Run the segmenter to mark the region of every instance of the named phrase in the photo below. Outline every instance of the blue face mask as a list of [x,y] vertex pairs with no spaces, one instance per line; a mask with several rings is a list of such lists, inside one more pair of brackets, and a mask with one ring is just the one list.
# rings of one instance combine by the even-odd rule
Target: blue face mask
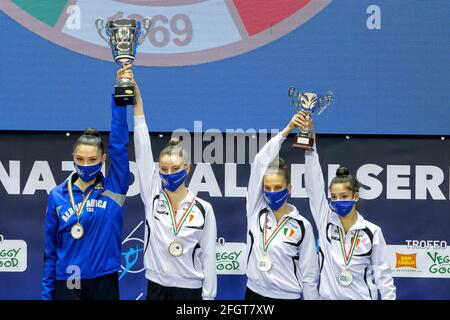
[[264,195],[265,199],[267,202],[269,207],[274,211],[278,210],[287,200],[289,193],[288,189],[287,188],[285,189],[280,191],[274,192],[268,192],[264,191]]
[[184,169],[180,171],[175,173],[169,174],[164,174],[160,173],[160,175],[163,185],[164,189],[166,189],[171,192],[175,192],[181,184],[183,184],[186,178],[187,174],[187,173],[186,169]]
[[349,214],[356,202],[356,200],[333,200],[335,201],[330,201],[330,208],[337,214],[342,217],[344,217]]
[[101,161],[97,164],[91,165],[87,165],[83,166],[78,164],[74,161],[74,166],[78,175],[84,182],[88,182],[96,178],[100,172],[102,168],[103,162]]

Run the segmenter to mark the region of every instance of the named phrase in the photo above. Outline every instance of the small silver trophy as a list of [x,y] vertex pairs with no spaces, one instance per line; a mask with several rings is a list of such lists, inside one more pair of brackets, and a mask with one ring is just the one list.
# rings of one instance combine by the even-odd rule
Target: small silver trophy
[[306,128],[303,129],[299,128],[299,134],[295,138],[294,147],[303,149],[310,150],[314,144],[314,132],[311,126],[310,122],[312,118],[313,114],[317,112],[319,116],[330,104],[333,100],[333,93],[329,91],[324,95],[319,96],[315,93],[305,92],[301,92],[297,91],[293,86],[288,89],[288,94],[291,101],[297,112],[304,111],[306,114],[306,119],[307,123]]
[[[121,65],[132,64],[135,59],[137,47],[142,44],[150,29],[152,22],[150,18],[144,18],[142,23],[135,19],[113,19],[108,21],[105,27],[104,19],[97,19],[95,22],[96,27],[100,36],[104,39],[111,48],[113,57],[116,63]],[[134,87],[130,80],[126,79],[121,79],[116,82],[114,97],[116,105],[121,106],[131,105],[135,103],[135,96]],[[146,31],[142,34],[141,29],[143,28]]]

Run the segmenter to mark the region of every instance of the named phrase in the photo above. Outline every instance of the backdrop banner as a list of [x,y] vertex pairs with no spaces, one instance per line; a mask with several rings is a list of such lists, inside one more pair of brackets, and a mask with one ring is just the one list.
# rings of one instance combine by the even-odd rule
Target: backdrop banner
[[[389,247],[389,257],[399,299],[450,299],[450,251],[446,244],[450,241],[450,142],[437,137],[414,137],[328,136],[318,136],[318,150],[327,184],[333,178],[338,165],[346,165],[362,184],[361,199],[358,209],[365,218],[381,227]],[[43,275],[44,223],[47,197],[50,190],[65,180],[72,170],[72,146],[79,133],[44,133],[2,132],[0,143],[0,299],[40,299],[40,282]],[[190,151],[193,170],[188,180],[189,187],[201,197],[212,203],[217,220],[218,234],[217,245],[218,299],[242,299],[245,291],[246,233],[245,197],[251,163],[256,153],[271,136],[266,131],[223,134],[219,132],[195,133],[180,132],[186,146]],[[144,208],[139,193],[133,143],[129,144],[132,177],[129,193],[124,209],[122,268],[120,275],[121,299],[145,299],[146,282],[143,265]],[[293,187],[291,201],[308,220],[312,221],[304,184],[304,152],[292,147],[293,136],[284,143],[280,154],[290,165]],[[155,158],[168,141],[171,135],[151,133],[151,137]],[[106,143],[109,135],[103,134]]]
[[173,0],[167,1],[145,0],[0,0],[0,39],[5,39],[8,48],[0,51],[0,83],[8,83],[7,90],[0,90],[0,130],[60,130],[81,131],[92,125],[93,116],[97,129],[108,130],[109,99],[118,67],[113,61],[111,50],[98,34],[95,24],[96,19],[151,17],[153,24],[138,51],[133,69],[146,103],[151,106],[152,130],[171,133],[180,123],[188,123],[191,132],[195,120],[202,119],[207,128],[252,128],[256,122],[263,128],[275,128],[293,109],[288,100],[287,90],[291,85],[302,91],[324,93],[331,89],[336,99],[317,124],[318,132],[330,134],[379,134],[450,135],[450,98],[449,27],[450,7],[447,0],[224,0]]

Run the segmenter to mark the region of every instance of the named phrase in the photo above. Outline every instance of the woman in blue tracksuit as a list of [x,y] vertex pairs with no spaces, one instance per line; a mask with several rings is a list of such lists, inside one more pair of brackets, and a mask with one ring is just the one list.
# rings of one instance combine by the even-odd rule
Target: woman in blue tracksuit
[[[42,298],[61,300],[119,299],[118,272],[121,268],[122,216],[122,209],[129,185],[130,175],[127,145],[129,137],[126,108],[116,106],[112,98],[112,118],[109,151],[111,163],[108,174],[105,178],[100,171],[106,159],[103,143],[96,129],[88,129],[76,141],[73,153],[75,172],[63,183],[52,190],[49,196],[45,222],[45,242],[44,275],[42,282]],[[118,71],[117,77],[126,69],[122,69]]]

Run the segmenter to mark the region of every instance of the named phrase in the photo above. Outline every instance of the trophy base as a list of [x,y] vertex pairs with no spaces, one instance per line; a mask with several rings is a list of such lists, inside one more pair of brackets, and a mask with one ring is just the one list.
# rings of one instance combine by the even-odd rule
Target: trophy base
[[135,103],[135,94],[134,87],[132,86],[120,87],[116,86],[115,88],[114,99],[116,105],[119,106],[123,106],[134,105]]
[[314,139],[313,137],[298,135],[295,138],[295,143],[294,141],[293,147],[302,149],[307,150],[311,150],[313,147],[314,143]]

